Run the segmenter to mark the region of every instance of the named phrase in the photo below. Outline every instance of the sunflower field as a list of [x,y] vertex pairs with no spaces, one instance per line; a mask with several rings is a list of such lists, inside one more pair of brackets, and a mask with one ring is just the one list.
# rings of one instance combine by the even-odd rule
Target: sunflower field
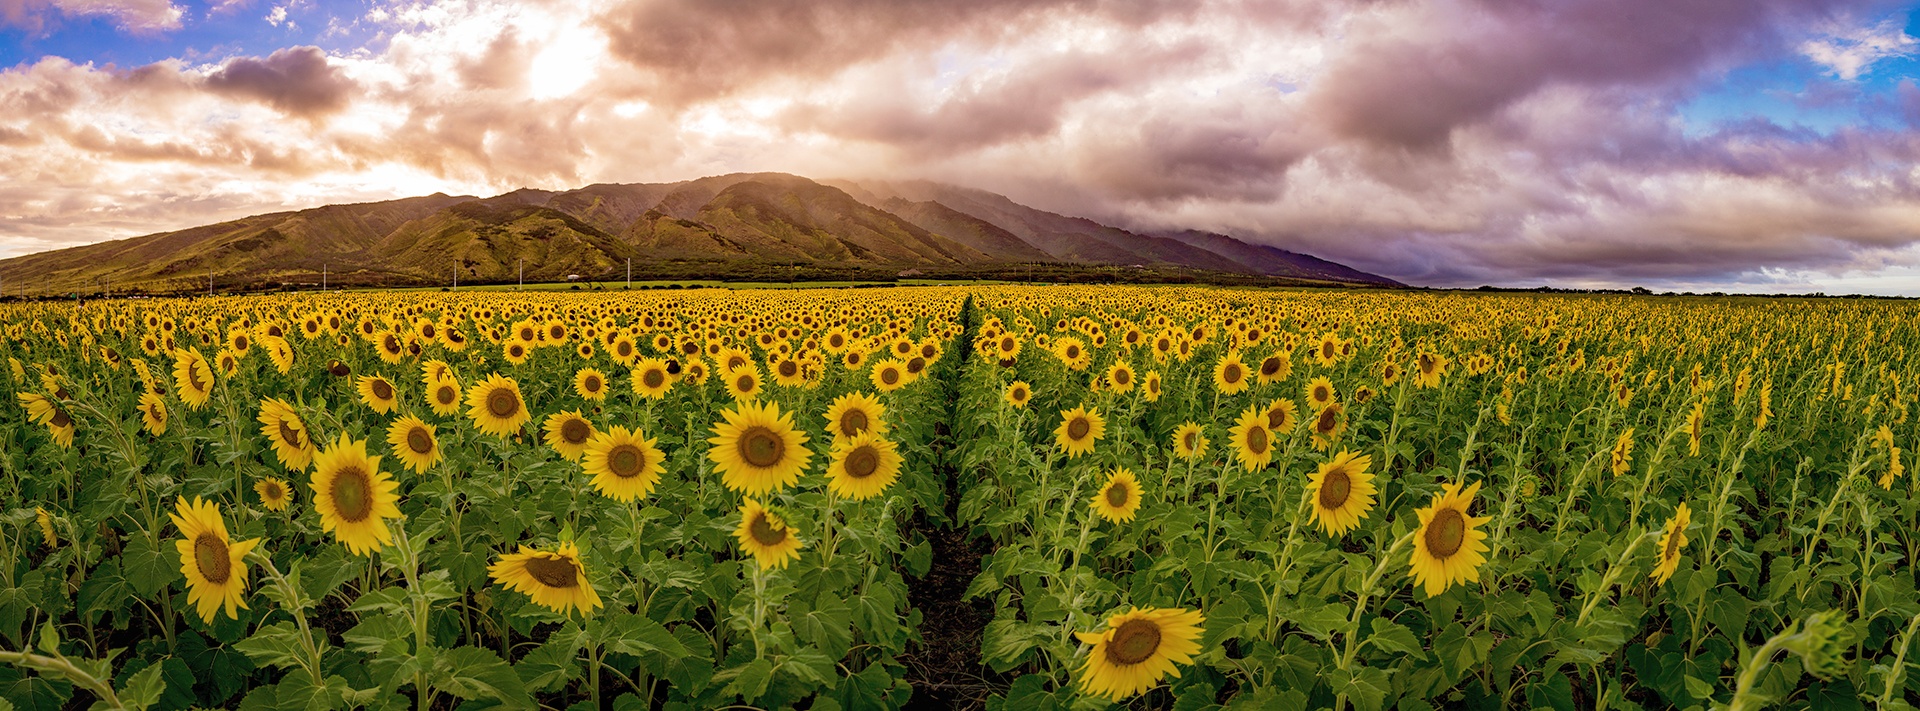
[[1913,708],[1920,696],[1908,656],[1920,619],[1912,557],[1920,551],[1920,485],[1909,475],[1920,313],[1903,301],[1519,295],[1160,287],[991,285],[879,289],[340,293],[0,305],[12,405],[0,413],[0,709],[1101,709]]

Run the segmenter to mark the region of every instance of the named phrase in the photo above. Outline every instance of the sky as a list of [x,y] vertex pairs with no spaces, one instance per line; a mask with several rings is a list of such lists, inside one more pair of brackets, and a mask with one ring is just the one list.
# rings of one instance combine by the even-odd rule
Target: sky
[[1821,0],[592,0],[212,0],[0,0],[0,257],[170,230],[272,211],[444,192],[487,196],[523,187],[563,189],[604,182],[665,182],[740,171],[784,171],[816,178],[931,179],[1003,193],[1021,203],[1140,230],[1204,229],[1323,257],[1422,286],[1630,287],[1693,291],[1920,294],[1920,2]]

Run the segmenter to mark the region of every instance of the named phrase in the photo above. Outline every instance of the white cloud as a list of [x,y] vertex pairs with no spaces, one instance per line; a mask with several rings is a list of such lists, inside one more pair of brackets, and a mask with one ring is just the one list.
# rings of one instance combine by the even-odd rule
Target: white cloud
[[1920,40],[1904,32],[1904,21],[1889,19],[1870,26],[1835,27],[1819,39],[1806,41],[1800,47],[1802,54],[1837,77],[1847,81],[1856,80],[1874,64],[1882,60],[1910,55],[1920,49]]
[[288,12],[287,6],[282,5],[273,7],[264,19],[272,26],[278,27],[287,22]]

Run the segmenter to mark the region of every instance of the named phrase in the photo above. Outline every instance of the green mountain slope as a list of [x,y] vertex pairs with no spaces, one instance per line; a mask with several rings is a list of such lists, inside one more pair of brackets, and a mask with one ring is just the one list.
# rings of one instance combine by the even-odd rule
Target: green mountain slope
[[1036,210],[996,194],[936,183],[820,181],[779,173],[736,173],[673,183],[598,184],[567,191],[523,189],[487,198],[442,195],[266,214],[215,224],[0,260],[0,280],[9,295],[97,292],[107,285],[161,292],[203,290],[210,279],[225,285],[319,281],[323,270],[335,284],[408,284],[480,281],[512,281],[523,263],[527,280],[606,277],[621,272],[627,264],[676,263],[674,274],[791,264],[865,268],[870,271],[983,267],[1004,263],[1136,264],[1354,283],[1393,283],[1331,262],[1209,233],[1139,234],[1080,218]]

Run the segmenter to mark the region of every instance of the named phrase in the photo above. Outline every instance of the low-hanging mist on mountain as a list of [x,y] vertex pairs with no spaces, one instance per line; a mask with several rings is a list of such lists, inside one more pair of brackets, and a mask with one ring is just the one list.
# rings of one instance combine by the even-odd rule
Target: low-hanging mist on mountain
[[632,262],[637,274],[687,276],[734,273],[744,266],[803,266],[854,273],[1017,273],[1023,264],[1159,268],[1317,283],[1392,285],[1396,282],[1314,257],[1195,230],[1153,236],[1030,208],[993,193],[932,182],[820,181],[778,173],[742,173],[665,184],[602,184],[561,192],[524,189],[485,199],[445,194],[259,215],[222,223],[22,256],[0,262],[7,295],[68,293],[102,289],[183,292],[206,288],[210,278],[232,284],[313,281],[324,270],[335,284],[398,285],[510,281],[523,274],[528,281],[621,277]]

